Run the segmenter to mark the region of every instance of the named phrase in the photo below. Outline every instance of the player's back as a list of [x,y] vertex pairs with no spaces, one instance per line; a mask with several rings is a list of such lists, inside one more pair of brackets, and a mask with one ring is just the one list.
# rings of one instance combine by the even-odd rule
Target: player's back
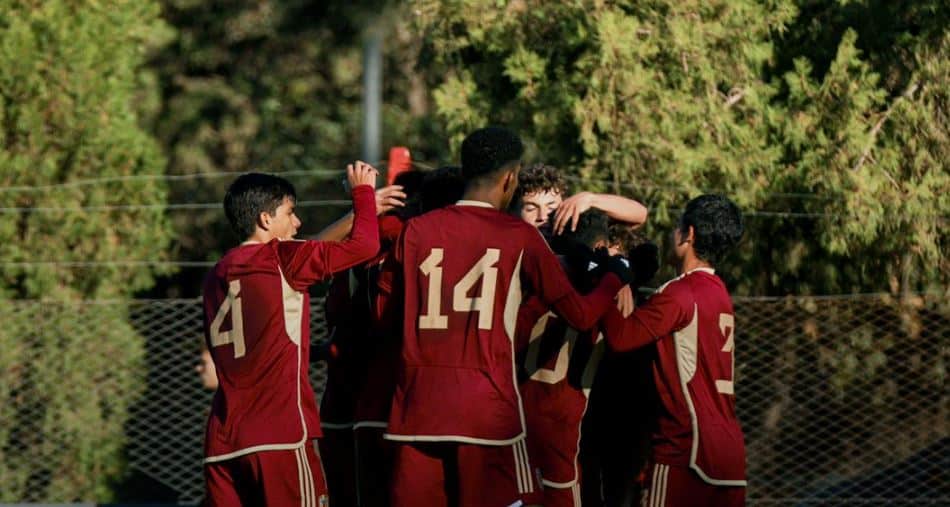
[[306,291],[291,287],[280,266],[278,248],[291,251],[307,242],[275,242],[248,244],[230,250],[206,277],[204,287],[205,330],[219,378],[219,388],[213,399],[205,445],[207,461],[215,461],[259,450],[294,448],[310,437],[319,436],[319,423],[312,390],[306,376],[306,369],[309,359],[309,297]]
[[527,332],[529,342],[523,359],[524,370],[520,388],[524,403],[529,436],[529,447],[547,486],[563,488],[572,486],[578,478],[577,459],[582,421],[587,407],[589,394],[605,345],[598,327],[587,331],[578,331],[570,326],[536,298],[532,296],[521,308],[519,315],[519,340]]
[[658,462],[677,465],[690,465],[706,482],[722,485],[745,485],[745,451],[742,431],[735,412],[734,379],[734,312],[730,297],[722,281],[709,269],[697,269],[675,279],[660,289],[664,299],[677,308],[685,325],[673,333],[673,339],[660,340],[657,344],[657,360],[654,364],[654,372],[661,403],[659,427],[654,439],[654,454]]
[[[537,231],[519,219],[479,202],[462,201],[458,204],[430,212],[409,221],[395,252],[396,259],[402,267],[404,307],[402,366],[394,399],[387,437],[396,440],[443,440],[500,445],[519,440],[524,434],[524,419],[515,380],[513,342],[518,310],[522,296],[522,275],[525,270],[537,270],[537,248],[548,248]],[[539,280],[536,274],[525,279]]]

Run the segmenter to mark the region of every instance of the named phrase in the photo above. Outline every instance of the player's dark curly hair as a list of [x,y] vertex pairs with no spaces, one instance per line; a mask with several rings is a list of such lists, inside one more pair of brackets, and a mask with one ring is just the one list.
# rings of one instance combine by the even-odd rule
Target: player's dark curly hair
[[642,233],[629,226],[631,225],[624,223],[612,223],[609,227],[609,237],[608,242],[610,246],[617,247],[621,254],[626,256],[637,247],[650,241]]
[[421,196],[421,212],[423,213],[453,204],[461,198],[465,189],[465,185],[460,167],[454,166],[445,166],[426,173],[422,183]]
[[517,190],[516,199],[520,200],[522,196],[533,193],[551,191],[564,195],[568,192],[566,182],[563,176],[555,167],[541,163],[536,163],[522,169],[519,175],[519,186]]
[[468,135],[464,140],[461,147],[461,155],[462,175],[465,181],[477,180],[519,162],[524,152],[524,148],[520,137],[509,129],[498,127],[487,127],[475,131]]
[[233,230],[243,239],[252,235],[255,231],[258,218],[261,212],[265,212],[271,215],[275,215],[278,207],[282,204],[285,198],[290,198],[292,202],[296,202],[296,193],[294,187],[290,182],[283,178],[271,175],[258,173],[248,173],[240,176],[231,184],[224,198],[224,205],[225,213]]
[[694,227],[694,239],[693,248],[698,257],[714,265],[723,259],[732,248],[739,243],[744,231],[744,223],[741,211],[736,204],[724,196],[706,194],[689,201],[679,223],[679,229],[682,235],[688,234],[689,226]]

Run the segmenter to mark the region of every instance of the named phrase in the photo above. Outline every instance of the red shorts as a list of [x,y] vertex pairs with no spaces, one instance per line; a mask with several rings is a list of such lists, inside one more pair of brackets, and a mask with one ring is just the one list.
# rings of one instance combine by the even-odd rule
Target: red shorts
[[442,506],[475,507],[501,507],[540,504],[543,498],[538,479],[529,462],[525,441],[521,440],[515,444],[499,446],[480,445],[451,442],[434,442],[396,443],[393,479],[391,485],[392,507]]
[[323,437],[318,439],[321,460],[324,466],[328,491],[335,505],[357,505],[356,496],[356,486],[353,472],[355,468],[353,429],[348,427],[339,429],[323,426]]
[[582,507],[580,483],[576,481],[572,486],[563,488],[558,488],[547,485],[544,486],[543,497],[543,507]]
[[654,464],[647,476],[648,483],[642,498],[642,507],[743,507],[745,503],[745,487],[727,486],[715,486],[704,481],[694,472],[686,467],[661,464]]
[[354,429],[356,456],[356,479],[358,502],[353,504],[362,507],[386,507],[390,505],[389,498],[389,482],[392,475],[393,448],[395,444],[382,438],[386,427],[360,426]]
[[327,507],[329,503],[321,462],[313,444],[309,442],[301,448],[293,450],[260,451],[219,462],[205,464],[206,497],[203,505],[210,507],[266,506],[271,507]]

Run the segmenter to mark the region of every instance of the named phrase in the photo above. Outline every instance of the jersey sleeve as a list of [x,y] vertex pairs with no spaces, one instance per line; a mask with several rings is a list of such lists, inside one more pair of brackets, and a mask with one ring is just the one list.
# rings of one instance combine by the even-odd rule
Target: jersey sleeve
[[375,210],[375,193],[370,185],[361,185],[353,189],[354,217],[353,228],[348,238],[339,242],[306,240],[277,242],[277,251],[282,270],[288,282],[295,290],[302,291],[314,283],[324,280],[334,274],[369,260],[376,254],[379,248],[379,233]]
[[622,286],[622,282],[614,274],[606,274],[596,288],[585,296],[581,296],[572,286],[559,260],[536,230],[530,227],[523,264],[523,273],[529,286],[540,299],[555,310],[570,326],[582,331],[590,329],[612,305],[616,294]]
[[608,311],[603,320],[603,332],[610,348],[619,352],[630,351],[650,344],[685,327],[692,318],[693,307],[689,309],[682,296],[676,288],[668,289],[655,294],[643,305],[635,309],[626,320],[615,307]]

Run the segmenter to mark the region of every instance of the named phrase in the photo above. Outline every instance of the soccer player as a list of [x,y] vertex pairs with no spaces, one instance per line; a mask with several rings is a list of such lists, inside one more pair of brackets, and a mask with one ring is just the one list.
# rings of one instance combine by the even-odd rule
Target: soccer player
[[513,211],[527,222],[539,228],[550,227],[553,233],[560,234],[569,224],[574,228],[581,214],[590,209],[602,211],[614,221],[628,224],[632,227],[638,227],[647,221],[648,209],[637,201],[620,196],[587,192],[581,192],[566,198],[567,190],[566,182],[561,174],[555,167],[545,164],[533,164],[519,173],[519,187],[514,200]]
[[343,242],[293,241],[301,222],[294,213],[295,188],[283,178],[255,173],[242,175],[231,184],[223,204],[230,224],[246,241],[226,253],[205,279],[203,292],[206,340],[218,372],[219,387],[214,396],[205,439],[206,503],[211,506],[268,505],[327,506],[328,499],[320,460],[312,442],[321,432],[315,398],[308,377],[310,343],[308,286],[370,258],[379,248],[373,189],[378,171],[360,161],[346,169],[354,203],[353,233]]
[[[581,427],[588,405],[588,400],[604,349],[602,338],[602,320],[589,331],[580,331],[569,326],[553,311],[532,297],[528,299],[519,312],[518,343],[529,342],[523,362],[527,379],[521,383],[528,429],[528,442],[532,457],[540,468],[544,487],[544,506],[549,507],[566,506],[579,507],[582,503],[578,456],[580,451]],[[555,251],[564,253],[562,260],[573,284],[582,293],[588,291],[600,276],[600,255],[595,255],[594,250],[608,247],[610,239],[607,216],[595,210],[581,214],[575,230],[568,229],[551,240]],[[638,262],[632,266],[634,284],[639,284],[651,277],[657,268],[655,249],[652,260],[639,251],[651,246],[645,244],[631,253]]]
[[732,303],[725,285],[715,274],[714,267],[739,241],[743,232],[742,214],[735,204],[723,196],[703,195],[689,202],[673,234],[673,253],[680,275],[663,286],[646,302],[625,319],[616,311],[608,312],[605,336],[610,348],[626,352],[656,342],[657,357],[652,367],[660,402],[658,426],[653,436],[652,466],[648,476],[649,488],[646,505],[671,507],[686,506],[730,507],[744,505],[746,479],[744,438],[735,411],[734,376],[734,345],[735,321]]
[[[385,507],[389,505],[389,481],[392,471],[393,443],[383,438],[389,416],[392,399],[395,388],[402,340],[402,315],[394,307],[385,315],[377,318],[374,311],[370,324],[370,342],[373,347],[367,347],[366,356],[368,367],[356,401],[355,413],[354,436],[356,443],[356,476],[359,507]],[[464,190],[460,169],[455,167],[444,167],[423,174],[420,191],[411,196],[407,205],[399,215],[398,229],[393,226],[383,239],[382,259],[368,271],[372,286],[391,286],[391,280],[385,279],[381,275],[392,276],[392,272],[381,273],[379,268],[392,254],[392,247],[405,221],[414,216],[455,203],[461,197]],[[376,290],[371,292],[374,307],[380,299],[380,292]]]
[[[643,225],[648,217],[648,209],[637,201],[620,196],[587,192],[582,192],[566,198],[567,187],[563,176],[555,167],[541,163],[527,167],[519,173],[519,185],[512,203],[511,211],[536,227],[549,237],[562,233],[568,226],[575,227],[581,214],[590,209],[602,211],[617,225],[624,225],[636,229]],[[618,293],[617,302],[625,316],[634,308],[634,297],[630,287],[625,287]]]
[[[367,378],[377,374],[370,367],[370,359],[378,345],[370,336],[371,299],[374,293],[375,273],[401,231],[403,216],[409,214],[414,206],[422,178],[422,173],[411,171],[400,174],[391,186],[376,191],[376,209],[379,219],[380,250],[368,261],[336,274],[331,282],[325,301],[325,310],[329,341],[322,358],[327,364],[326,382],[320,406],[321,424],[324,436],[318,440],[329,494],[335,505],[359,505],[356,453],[354,429],[357,421],[355,411],[361,390]],[[320,233],[325,237],[335,235],[341,239],[351,232],[352,212]]]
[[[581,425],[597,366],[604,351],[601,333],[597,326],[587,331],[579,331],[569,326],[536,296],[530,296],[519,310],[517,337],[519,345],[527,343],[527,349],[523,357],[523,370],[520,388],[524,403],[530,456],[541,473],[545,507],[581,506],[578,459]],[[598,266],[592,261],[594,248],[605,246],[608,236],[607,217],[600,212],[591,211],[581,215],[576,230],[568,231],[554,239],[557,251],[586,252],[590,255],[568,255],[560,258],[574,287],[582,294],[595,286],[600,274],[594,271]]]
[[471,133],[461,146],[462,174],[467,186],[462,200],[455,204],[409,220],[386,269],[395,271],[391,288],[380,284],[390,299],[379,311],[384,314],[389,304],[403,304],[403,336],[400,367],[385,438],[396,442],[394,474],[391,484],[393,506],[520,506],[526,497],[536,494],[537,485],[526,453],[524,416],[515,378],[513,342],[518,310],[524,291],[535,294],[578,329],[587,329],[605,312],[623,281],[608,273],[597,288],[584,298],[572,288],[559,263],[535,228],[504,212],[517,186],[523,146],[518,136],[503,128],[484,128]]
[[[651,365],[655,355],[655,347],[650,346],[624,353],[606,354],[599,363],[583,424],[580,456],[582,505],[634,505],[639,502],[642,483],[640,475],[649,457],[649,443],[655,421],[656,391],[653,381]],[[609,253],[627,256],[633,265],[654,274],[659,267],[658,250],[641,232],[624,224],[614,223],[609,228]],[[633,311],[632,307],[621,310],[625,317]],[[641,287],[651,280],[643,277]],[[638,301],[641,305],[646,300],[638,296]]]

